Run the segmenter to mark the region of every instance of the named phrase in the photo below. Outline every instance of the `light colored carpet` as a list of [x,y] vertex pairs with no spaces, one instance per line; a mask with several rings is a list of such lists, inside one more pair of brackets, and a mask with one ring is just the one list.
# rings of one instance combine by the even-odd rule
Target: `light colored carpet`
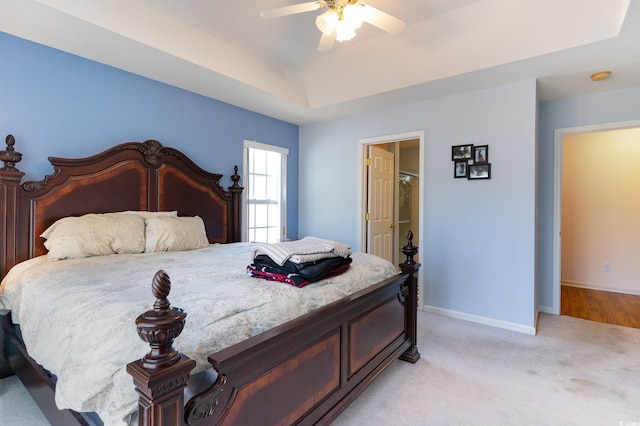
[[339,426],[424,425],[608,425],[640,424],[640,330],[588,321],[564,316],[540,314],[537,335],[533,336],[426,313],[419,312],[418,344],[422,357],[415,366],[404,362],[396,362],[342,414],[334,424]]
[[[433,313],[419,312],[418,344],[422,357],[415,365],[400,361],[393,364],[355,401],[334,421],[334,426],[445,425],[572,425],[591,426],[640,424],[640,330],[588,321],[569,317],[541,314],[536,337],[441,316]],[[48,425],[15,377],[0,380],[0,425]]]

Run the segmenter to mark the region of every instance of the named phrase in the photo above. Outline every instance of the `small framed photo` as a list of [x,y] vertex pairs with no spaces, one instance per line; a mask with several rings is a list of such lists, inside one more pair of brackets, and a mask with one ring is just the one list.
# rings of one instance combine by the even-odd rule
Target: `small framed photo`
[[454,178],[467,178],[468,176],[468,161],[466,160],[456,160],[454,163]]
[[473,146],[473,159],[475,164],[484,163],[488,163],[489,161],[489,149],[488,145],[481,145],[477,146]]
[[473,164],[468,166],[468,180],[483,179],[491,179],[491,163],[482,163],[480,164]]
[[452,161],[459,160],[469,160],[473,159],[473,147],[472,143],[467,145],[460,145],[452,146]]

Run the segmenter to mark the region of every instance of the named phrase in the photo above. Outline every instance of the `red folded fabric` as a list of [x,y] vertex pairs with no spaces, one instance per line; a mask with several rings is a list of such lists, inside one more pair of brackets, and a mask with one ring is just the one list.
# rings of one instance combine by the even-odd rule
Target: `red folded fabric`
[[[265,268],[256,268],[251,265],[247,265],[247,273],[254,277],[272,281],[283,282],[294,286],[300,288],[312,283],[313,282],[303,278],[296,274],[288,274],[288,275],[264,271]],[[339,275],[345,272],[349,269],[350,265],[346,264],[337,267],[329,271],[323,278],[327,278]]]

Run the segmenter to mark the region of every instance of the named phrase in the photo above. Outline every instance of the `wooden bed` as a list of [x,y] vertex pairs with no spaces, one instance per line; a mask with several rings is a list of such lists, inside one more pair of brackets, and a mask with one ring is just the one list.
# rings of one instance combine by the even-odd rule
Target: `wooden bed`
[[[183,311],[169,306],[170,277],[161,271],[148,280],[156,301],[153,309],[141,315],[137,322],[138,334],[152,346],[148,355],[126,366],[139,393],[139,422],[146,425],[217,424],[249,425],[294,424],[328,424],[391,363],[398,358],[414,363],[420,358],[416,343],[417,274],[419,266],[413,259],[418,249],[409,240],[403,250],[407,256],[400,274],[209,356],[209,361],[218,373],[216,381],[205,391],[185,401],[184,388],[195,362],[172,348],[173,340],[189,322]],[[4,277],[10,268],[21,261],[47,253],[39,234],[61,217],[129,210],[166,211],[176,210],[180,216],[201,216],[210,242],[228,243],[240,240],[240,210],[242,189],[236,167],[227,191],[220,184],[221,175],[204,171],[181,152],[154,141],[123,143],[94,156],[80,159],[49,158],[55,172],[40,181],[21,182],[24,175],[15,165],[22,159],[10,134],[0,158],[4,165],[0,171],[0,278]],[[8,311],[0,313],[2,323],[2,365],[0,377],[16,373],[52,424],[57,425],[100,423],[93,416],[68,410],[58,410],[53,401],[55,382],[26,352]],[[181,306],[188,314],[189,306]]]

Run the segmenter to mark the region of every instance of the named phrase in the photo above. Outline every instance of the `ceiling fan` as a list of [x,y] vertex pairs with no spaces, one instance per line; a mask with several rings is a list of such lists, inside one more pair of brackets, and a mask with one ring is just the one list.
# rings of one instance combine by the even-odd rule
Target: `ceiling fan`
[[327,10],[316,18],[316,25],[322,34],[318,47],[318,51],[326,51],[332,48],[336,40],[340,42],[352,39],[355,35],[355,30],[359,28],[364,21],[394,35],[406,27],[404,22],[382,11],[357,0],[318,0],[309,2],[261,11],[260,17],[267,19],[285,16],[328,8]]

